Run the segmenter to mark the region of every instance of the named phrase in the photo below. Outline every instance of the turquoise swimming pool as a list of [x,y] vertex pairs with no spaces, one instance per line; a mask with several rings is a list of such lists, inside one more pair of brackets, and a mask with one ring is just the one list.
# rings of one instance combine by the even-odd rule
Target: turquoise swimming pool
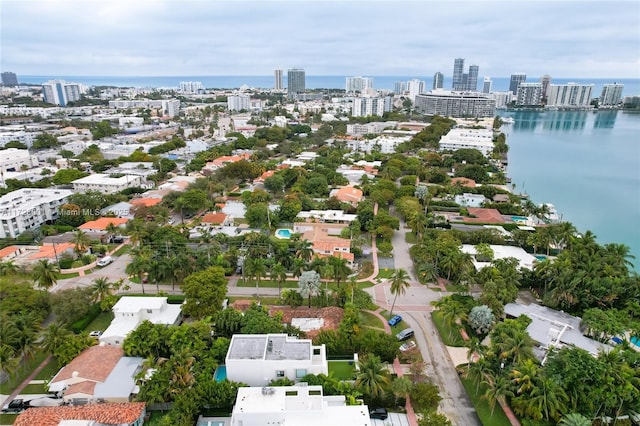
[[535,258],[541,261],[547,260],[548,259],[547,256],[543,255],[534,255]]
[[216,369],[214,375],[214,380],[216,380],[216,382],[220,382],[226,380],[227,378],[226,366],[224,365],[219,365]]
[[529,219],[528,217],[518,216],[511,216],[511,219],[514,221],[527,221]]
[[284,239],[290,239],[291,237],[291,233],[292,233],[290,229],[278,229],[275,234],[277,238]]

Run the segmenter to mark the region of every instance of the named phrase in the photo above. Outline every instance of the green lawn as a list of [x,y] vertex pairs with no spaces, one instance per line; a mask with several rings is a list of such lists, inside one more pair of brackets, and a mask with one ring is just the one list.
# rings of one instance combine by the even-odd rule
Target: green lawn
[[[262,305],[282,305],[282,301],[276,297],[260,297],[260,301]],[[252,296],[236,296],[234,297],[228,297],[229,303],[230,304],[238,300],[254,300],[257,304],[258,300]]]
[[13,425],[18,415],[19,414],[0,414],[0,425]]
[[8,380],[0,385],[0,394],[8,395],[12,393],[35,369],[38,366],[46,359],[48,355],[44,353],[40,352],[32,359],[27,362],[25,366],[19,367],[17,373]]
[[44,384],[28,384],[21,393],[26,394],[45,394],[47,393],[47,389],[46,389]]
[[328,370],[330,375],[332,374],[336,378],[342,380],[352,380],[355,371],[355,367],[352,360],[350,366],[349,361],[343,360],[345,361],[328,361]]
[[452,330],[444,320],[443,321],[442,314],[438,311],[433,311],[431,315],[434,323],[445,345],[457,347],[464,347],[464,341],[461,336],[458,329]]
[[57,278],[58,280],[62,279],[66,279],[78,277],[80,273],[76,272],[72,272],[74,273],[59,273]]
[[377,277],[375,278],[382,279],[390,279],[392,276],[394,272],[394,269],[386,268],[379,270],[379,273]]
[[380,319],[375,315],[368,312],[360,311],[359,314],[359,318],[363,326],[376,327],[374,328],[384,329],[384,325]]
[[98,315],[85,329],[85,331],[90,332],[95,330],[104,331],[110,324],[114,317],[113,313],[110,311],[108,312],[103,312]]
[[[395,335],[396,334],[405,329],[409,327],[404,321],[400,321],[399,323],[394,326],[391,326],[391,334]],[[379,313],[388,320],[392,317],[390,316],[394,316],[397,314],[390,315],[388,311],[384,310],[383,310]]]
[[60,367],[54,358],[53,361],[49,363],[36,375],[35,380],[48,380],[52,379],[55,375],[59,371]]
[[[261,288],[278,288],[278,282],[270,280],[262,280],[259,286]],[[247,280],[247,281],[240,279],[237,283],[237,287],[247,287],[256,288],[256,282],[252,280]],[[285,281],[281,286],[281,288],[298,288],[298,281]]]
[[129,245],[125,245],[113,253],[113,256],[120,256],[129,252],[131,247]]
[[407,232],[405,235],[405,241],[410,244],[415,244],[417,243],[417,239],[415,234],[412,232]]
[[484,384],[481,384],[477,393],[476,392],[476,388],[477,386],[474,375],[470,375],[466,379],[463,374],[460,378],[467,392],[467,393],[479,416],[483,425],[492,426],[510,426],[511,424],[500,405],[497,402],[494,411],[493,416],[491,416],[491,408],[487,399],[482,397],[488,387]]

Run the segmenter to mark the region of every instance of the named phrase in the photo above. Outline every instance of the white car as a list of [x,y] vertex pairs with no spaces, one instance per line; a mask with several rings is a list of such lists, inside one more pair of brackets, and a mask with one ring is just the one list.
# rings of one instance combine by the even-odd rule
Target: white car
[[104,332],[100,331],[93,331],[89,333],[90,338],[91,337],[94,337],[99,338],[102,334]]
[[410,350],[416,347],[416,342],[414,341],[409,341],[400,346],[400,351],[403,352]]

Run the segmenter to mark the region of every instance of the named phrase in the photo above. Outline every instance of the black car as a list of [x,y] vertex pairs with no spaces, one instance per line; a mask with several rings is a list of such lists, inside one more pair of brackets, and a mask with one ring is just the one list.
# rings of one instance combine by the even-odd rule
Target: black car
[[371,419],[375,419],[386,420],[388,417],[388,413],[386,409],[384,408],[375,408],[370,410],[370,417]]
[[26,409],[30,407],[29,402],[30,401],[25,401],[22,399],[14,399],[3,407],[2,409],[2,413],[19,413]]

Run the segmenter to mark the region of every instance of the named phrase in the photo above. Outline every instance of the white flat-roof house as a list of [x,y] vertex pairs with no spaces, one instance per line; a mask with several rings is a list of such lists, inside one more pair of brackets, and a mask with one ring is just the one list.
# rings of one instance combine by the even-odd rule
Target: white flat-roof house
[[113,306],[112,310],[114,314],[114,318],[109,326],[99,338],[101,344],[112,346],[120,346],[130,332],[136,329],[140,323],[147,320],[155,324],[176,325],[182,320],[181,309],[181,305],[167,304],[167,297],[132,297],[124,296]]
[[[493,251],[494,255],[494,259],[500,259],[512,257],[517,259],[519,262],[519,267],[532,270],[537,259],[535,257],[519,247],[500,245],[490,245],[490,247]],[[463,253],[467,253],[473,256],[477,254],[475,245],[463,244],[461,250]],[[474,257],[473,261],[476,271],[490,265],[490,262],[479,262]]]
[[53,221],[57,219],[59,214],[59,207],[64,204],[69,196],[73,194],[71,190],[53,189],[48,189],[22,188],[0,197],[0,238],[14,238],[26,230],[36,229],[48,221]]
[[225,361],[227,376],[229,380],[248,384],[252,386],[264,386],[272,381],[286,377],[291,380],[298,381],[307,374],[328,374],[328,367],[325,344],[315,347],[310,339],[302,339],[282,334],[242,335],[234,334]]
[[243,387],[239,388],[231,419],[231,426],[266,425],[294,425],[317,426],[339,425],[344,426],[368,426],[372,424],[369,414],[368,405],[355,405],[347,406],[344,395],[328,396],[323,396],[322,385],[306,386],[305,382],[295,386],[273,387]]
[[303,211],[299,212],[295,219],[310,222],[320,222],[339,223],[343,223],[348,224],[357,219],[357,214],[347,214],[340,210],[310,210],[308,211]]
[[439,142],[439,147],[441,151],[452,150],[450,151],[455,151],[459,149],[475,149],[481,152],[486,156],[489,156],[493,150],[494,146],[493,139],[493,131],[490,129],[453,128],[447,134],[442,136]]
[[74,181],[72,182],[74,192],[79,192],[96,191],[107,194],[113,194],[132,187],[138,187],[142,186],[143,180],[142,176],[131,175],[127,174],[119,177],[111,177],[107,174],[102,174],[96,173]]
[[454,201],[458,204],[465,207],[481,207],[486,200],[485,196],[481,194],[464,193],[461,195],[456,195]]

